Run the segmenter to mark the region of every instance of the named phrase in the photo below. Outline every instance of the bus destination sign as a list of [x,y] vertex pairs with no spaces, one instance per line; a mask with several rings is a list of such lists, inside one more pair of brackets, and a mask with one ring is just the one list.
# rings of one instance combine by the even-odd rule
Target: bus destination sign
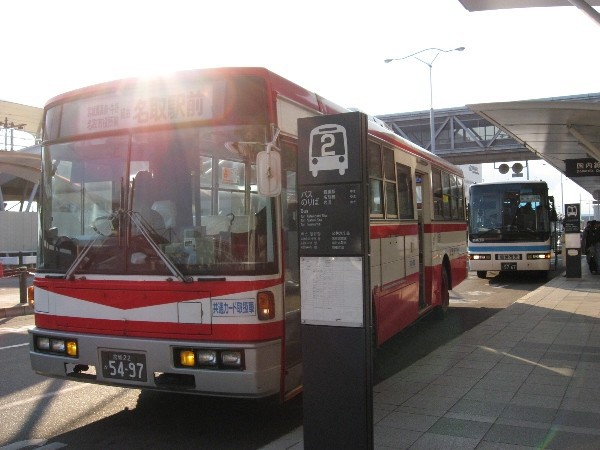
[[99,96],[78,101],[73,105],[79,109],[76,133],[81,133],[123,129],[144,126],[167,124],[198,120],[204,120],[211,119],[213,115],[213,92],[211,84],[206,86],[191,86],[187,89],[157,89],[150,91],[141,90],[126,94]]

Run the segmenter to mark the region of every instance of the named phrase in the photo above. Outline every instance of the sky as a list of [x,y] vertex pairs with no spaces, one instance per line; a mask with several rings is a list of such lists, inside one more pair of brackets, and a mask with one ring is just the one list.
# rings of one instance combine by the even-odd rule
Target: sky
[[[258,66],[265,67],[342,106],[357,108],[372,115],[428,110],[430,106],[429,67],[413,58],[386,64],[383,59],[399,58],[427,48],[451,49],[462,46],[463,52],[440,53],[432,65],[432,95],[434,108],[462,107],[469,104],[554,97],[599,92],[600,55],[600,26],[575,7],[532,8],[478,12],[468,12],[458,0],[306,0],[299,2],[260,0],[197,1],[105,0],[100,2],[63,0],[18,0],[1,4],[3,49],[0,83],[0,100],[41,107],[51,98],[66,91],[101,82],[125,77],[161,74],[179,70],[227,66]],[[428,51],[419,54],[429,63],[436,52]]]

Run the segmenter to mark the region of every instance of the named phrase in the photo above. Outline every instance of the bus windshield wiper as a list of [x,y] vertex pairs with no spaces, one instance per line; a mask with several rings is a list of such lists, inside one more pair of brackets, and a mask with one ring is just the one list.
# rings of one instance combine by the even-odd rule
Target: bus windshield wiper
[[72,263],[67,270],[63,278],[69,280],[74,278],[74,273],[80,265],[96,242],[104,236],[98,236],[92,240],[88,241]]
[[193,278],[188,276],[184,276],[181,272],[162,250],[152,235],[158,235],[152,227],[142,216],[139,212],[128,210],[125,213],[130,220],[140,231],[142,235],[174,276],[186,283],[193,282]]

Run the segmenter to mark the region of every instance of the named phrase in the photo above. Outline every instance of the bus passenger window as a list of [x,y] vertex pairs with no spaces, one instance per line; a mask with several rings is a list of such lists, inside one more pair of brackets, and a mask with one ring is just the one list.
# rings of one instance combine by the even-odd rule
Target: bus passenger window
[[398,194],[400,206],[400,219],[414,219],[413,193],[412,188],[412,179],[410,167],[400,164],[396,164],[396,168],[398,184]]
[[443,209],[443,218],[448,220],[451,216],[450,205],[451,194],[450,185],[450,175],[446,172],[442,172],[442,179]]
[[369,141],[368,144],[369,181],[370,188],[369,197],[369,205],[370,215],[383,216],[383,187],[381,155],[381,146],[374,142]]
[[370,179],[370,194],[369,198],[370,202],[370,214],[381,215],[383,214],[382,195],[382,180]]
[[459,199],[458,190],[457,177],[454,175],[450,175],[450,185],[451,215],[451,219],[459,219],[458,202],[458,197]]
[[459,213],[458,219],[462,220],[465,218],[464,191],[463,179],[459,177],[457,177],[457,183],[458,189],[457,187],[458,211],[458,215]]
[[443,199],[442,188],[441,171],[438,169],[432,169],[432,184],[433,192],[434,214],[434,219],[444,219],[443,210]]
[[398,216],[397,196],[396,181],[394,167],[394,152],[391,148],[385,147],[383,149],[383,169],[385,188],[385,218],[397,218]]

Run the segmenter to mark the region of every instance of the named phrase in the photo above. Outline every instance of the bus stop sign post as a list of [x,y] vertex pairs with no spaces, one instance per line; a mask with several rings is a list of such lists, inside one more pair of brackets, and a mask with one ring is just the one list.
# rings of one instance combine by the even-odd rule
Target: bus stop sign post
[[581,265],[581,243],[580,204],[565,204],[565,216],[563,225],[565,236],[565,249],[564,249],[566,269],[566,278],[581,278],[582,274]]
[[301,308],[303,367],[303,412],[304,448],[319,449],[373,448],[371,308],[370,284],[367,157],[366,158],[367,116],[359,112],[299,119],[298,182],[300,280],[302,304]]

